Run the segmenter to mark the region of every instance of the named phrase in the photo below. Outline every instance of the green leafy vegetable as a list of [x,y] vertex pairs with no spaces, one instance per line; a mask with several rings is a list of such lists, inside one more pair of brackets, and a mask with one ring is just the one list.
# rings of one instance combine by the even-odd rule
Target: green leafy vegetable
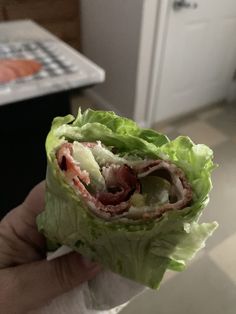
[[170,182],[162,178],[152,175],[154,176],[149,176],[145,177],[140,180],[142,185],[142,193],[147,196],[146,201],[148,205],[154,205],[163,204],[167,202],[168,201],[171,188]]
[[92,182],[92,185],[96,185],[99,189],[104,189],[105,185],[105,182],[100,170],[99,166],[89,148],[78,142],[74,142],[73,145],[73,156],[75,160],[79,163],[81,170],[85,170],[85,171],[89,172],[90,178]]
[[[139,128],[136,123],[128,119],[119,117],[112,112],[87,110],[82,114],[80,110],[76,119],[70,115],[54,119],[51,130],[47,137],[46,146],[48,165],[46,183],[46,210],[37,217],[38,228],[47,237],[50,247],[54,248],[59,245],[67,245],[117,273],[137,281],[152,288],[158,287],[166,270],[170,269],[180,271],[184,269],[187,263],[204,245],[206,240],[217,227],[217,222],[198,224],[198,220],[209,199],[208,195],[212,186],[210,175],[215,166],[213,162],[213,151],[204,145],[196,145],[187,137],[180,136],[172,142],[164,135],[152,130]],[[127,163],[142,159],[163,159],[172,163],[184,171],[193,191],[193,202],[186,208],[166,212],[160,217],[153,219],[134,220],[130,218],[104,219],[95,215],[91,211],[87,200],[75,191],[67,181],[59,167],[56,157],[57,150],[66,141],[79,143],[100,141],[102,144],[88,150],[81,144],[75,144],[75,158],[82,168],[90,173],[91,181],[103,188],[104,180],[99,171],[99,167],[108,162],[119,164]],[[131,211],[144,210],[150,210],[151,204],[161,204],[166,202],[170,193],[170,183],[165,179],[150,176],[142,179],[143,195],[136,193],[131,199]],[[115,149],[119,155],[112,153],[111,148]]]

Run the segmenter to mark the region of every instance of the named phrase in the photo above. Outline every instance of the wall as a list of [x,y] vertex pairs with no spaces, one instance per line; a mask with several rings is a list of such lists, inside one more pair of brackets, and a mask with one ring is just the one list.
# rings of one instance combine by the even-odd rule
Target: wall
[[143,0],[80,0],[81,24],[81,43],[83,53],[88,57],[106,70],[106,82],[103,84],[94,88],[94,94],[99,101],[103,103],[105,109],[111,109],[123,115],[130,117],[134,117],[134,110],[137,67],[139,55],[140,34],[142,18]]
[[78,7],[79,5],[78,0],[71,0],[67,1],[61,0],[54,0],[50,1],[50,5],[48,5],[48,0],[8,0],[2,1],[0,0],[0,21],[16,20],[23,19],[31,19],[38,23],[45,28],[66,42],[70,45],[77,49],[80,47],[79,42],[80,31],[79,30],[79,12]]
[[231,83],[228,90],[227,96],[226,98],[228,102],[235,102],[236,100],[236,80],[234,79]]

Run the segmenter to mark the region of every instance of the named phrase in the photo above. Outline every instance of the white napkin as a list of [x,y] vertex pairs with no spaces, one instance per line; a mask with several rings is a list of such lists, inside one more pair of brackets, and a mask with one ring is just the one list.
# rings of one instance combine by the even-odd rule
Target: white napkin
[[[103,271],[97,275],[94,279],[56,298],[48,305],[36,311],[31,312],[31,314],[105,314],[114,314],[119,312],[133,298],[144,291],[145,287],[110,271]],[[48,255],[48,260],[50,260],[69,253],[72,250],[64,245],[55,252]]]

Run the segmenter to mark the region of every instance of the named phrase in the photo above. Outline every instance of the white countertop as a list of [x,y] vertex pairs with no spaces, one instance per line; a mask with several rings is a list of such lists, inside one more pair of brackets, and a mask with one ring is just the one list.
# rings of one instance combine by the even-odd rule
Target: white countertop
[[34,42],[36,41],[41,42],[49,47],[54,53],[64,57],[75,65],[78,70],[76,72],[68,74],[63,74],[59,76],[45,78],[38,80],[32,80],[19,84],[12,83],[10,84],[4,84],[0,85],[0,105],[3,105],[40,96],[46,95],[51,93],[60,92],[77,88],[80,88],[96,84],[101,83],[105,80],[105,73],[103,69],[98,66],[74,49],[31,20],[20,20],[22,21],[4,22],[0,23],[0,44],[5,43]]

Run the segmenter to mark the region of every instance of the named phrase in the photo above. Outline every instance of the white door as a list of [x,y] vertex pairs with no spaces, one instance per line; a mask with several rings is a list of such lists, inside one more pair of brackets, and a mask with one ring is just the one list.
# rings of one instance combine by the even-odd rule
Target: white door
[[164,120],[192,111],[205,105],[213,103],[226,98],[236,67],[236,0],[200,0],[176,1],[182,3],[182,7],[175,11],[173,5],[174,1],[169,0],[168,5],[167,30],[165,42],[163,45],[161,65],[161,74],[159,78],[159,84],[156,84],[152,107],[152,122]]

